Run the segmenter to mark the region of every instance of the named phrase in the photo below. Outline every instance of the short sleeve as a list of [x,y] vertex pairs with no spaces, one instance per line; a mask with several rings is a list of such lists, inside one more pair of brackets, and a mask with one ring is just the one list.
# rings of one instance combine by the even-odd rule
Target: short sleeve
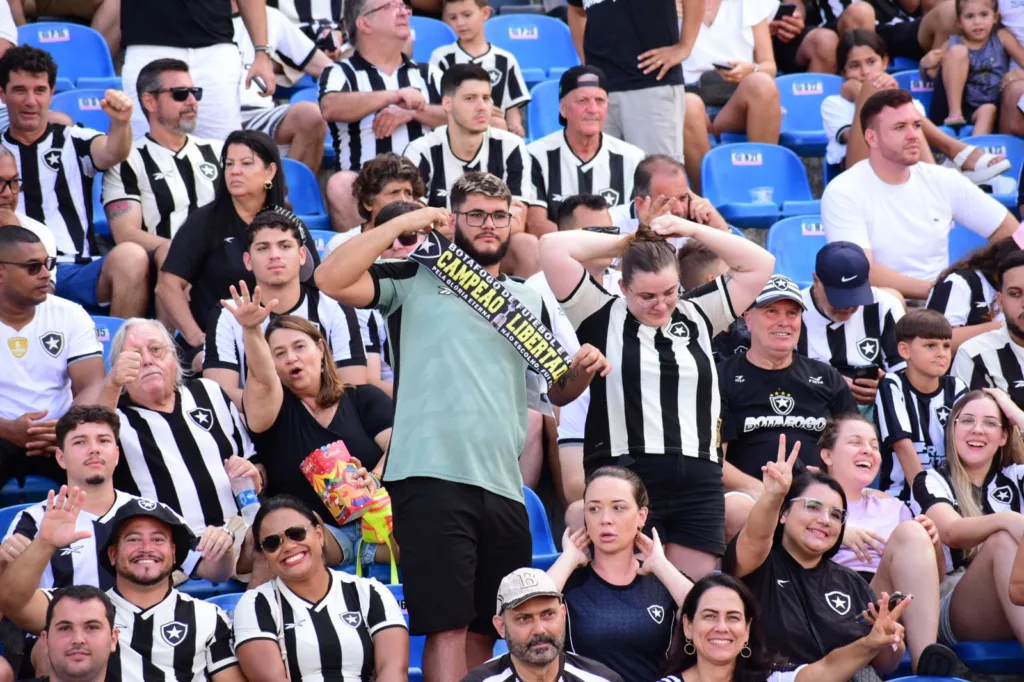
[[241,598],[235,608],[233,619],[234,640],[236,649],[245,642],[256,640],[265,640],[278,641],[279,617],[276,604],[267,596],[263,590],[251,590],[242,594]]
[[531,168],[530,175],[533,188],[533,196],[530,205],[537,206],[548,209],[547,181],[544,175],[544,170],[542,164],[531,154]]
[[362,422],[363,427],[368,434],[374,438],[382,432],[393,427],[394,421],[394,404],[392,399],[378,387],[367,384],[356,387],[354,397],[356,406]]
[[180,227],[172,239],[162,270],[191,283],[197,279],[204,265],[211,246],[211,240],[215,238],[213,226],[209,221],[214,215],[211,210],[200,209],[190,215]]
[[966,343],[958,349],[952,363],[951,374],[962,380],[970,390],[976,390],[990,385],[988,380],[986,371],[980,355],[976,358],[971,356],[965,347]]
[[140,185],[138,180],[141,166],[141,156],[138,148],[133,148],[127,160],[113,166],[104,173],[102,192],[102,202],[103,206],[116,201],[129,200],[141,203],[142,199]]
[[[854,196],[847,190],[856,186],[851,181],[843,183],[831,183],[826,188],[821,201],[821,215],[827,242],[849,241],[866,250],[872,249],[863,213],[859,206],[859,202],[863,201],[864,196]],[[855,169],[850,169],[845,172],[849,173]]]
[[906,361],[900,356],[895,334],[896,323],[904,316],[905,312],[902,304],[884,290],[877,291],[879,306],[879,312],[881,319],[881,348],[884,359],[885,369],[890,372],[897,371],[906,366]]
[[366,366],[366,353],[360,329],[360,323],[355,311],[351,306],[334,303],[335,313],[332,317],[331,324],[328,330],[328,340],[332,350],[335,363],[337,367]]
[[515,57],[510,54],[508,56],[509,64],[505,82],[505,95],[502,99],[503,112],[511,108],[521,106],[531,101],[531,97],[520,68]]
[[948,185],[945,192],[950,199],[954,220],[981,236],[988,239],[999,227],[1008,214],[1007,208],[960,173],[950,172],[942,175]]
[[321,73],[319,81],[319,98],[322,99],[326,94],[345,92],[352,92],[355,88],[352,83],[355,79],[355,75],[350,66],[342,63],[336,63],[324,69]]
[[884,444],[891,446],[898,441],[912,438],[910,419],[905,400],[902,383],[896,374],[886,374],[883,378],[876,393],[876,413],[880,435]]
[[38,525],[35,518],[24,509],[16,515],[9,528],[4,530],[3,541],[15,534],[19,534],[30,540],[34,539],[38,531]]
[[833,140],[839,144],[843,144],[840,139],[841,134],[850,129],[853,123],[849,115],[849,102],[838,95],[830,95],[823,100],[820,108],[824,130],[828,139]]
[[534,196],[535,192],[532,181],[532,158],[527,151],[524,143],[520,139],[505,160],[505,180],[513,199],[517,199],[528,205],[535,203]]
[[970,286],[966,280],[958,274],[952,273],[933,286],[926,304],[927,308],[942,313],[953,327],[965,326],[968,322],[971,311],[972,298]]
[[268,22],[274,22],[274,30],[269,32],[277,38],[273,46],[275,57],[285,68],[285,74],[291,82],[295,82],[301,77],[302,71],[315,55],[316,49],[314,42],[293,23],[278,10],[272,7],[267,7]]
[[218,306],[213,313],[214,318],[207,326],[206,342],[204,348],[203,369],[225,369],[241,373],[241,364],[234,331],[234,316],[228,311],[222,307]]
[[390,590],[374,579],[365,579],[369,589],[368,598],[363,605],[363,616],[371,637],[383,629],[393,627],[407,628],[404,617],[396,599]]
[[256,455],[256,451],[248,430],[243,422],[236,406],[231,400],[223,389],[218,386],[223,394],[223,398],[230,412],[234,427],[242,442],[242,457],[246,459],[251,459]]
[[948,504],[959,513],[959,507],[954,492],[944,477],[935,469],[929,469],[918,473],[913,482],[913,498],[920,506],[922,513],[926,513],[933,506],[940,503]]
[[559,302],[574,328],[578,330],[585,320],[616,298],[608,292],[588,273],[584,270],[579,283],[566,300]]
[[96,167],[92,158],[91,145],[96,138],[106,135],[100,131],[79,126],[65,127],[65,132],[71,139],[77,158],[78,164],[83,175],[94,178],[97,172],[108,170]]
[[81,305],[73,304],[68,313],[69,347],[67,356],[69,365],[88,358],[102,358],[103,348],[98,339],[95,323]]
[[13,18],[9,3],[0,3],[0,39],[6,40],[14,45],[18,45],[18,36],[17,27]]
[[375,311],[371,310],[360,309],[356,311],[360,328],[360,334],[366,354],[382,352],[382,342],[377,328],[375,316]]
[[737,316],[733,308],[728,288],[727,281],[723,275],[710,282],[692,289],[683,294],[682,298],[698,306],[708,318],[712,326],[712,337],[726,330],[736,320]]
[[218,606],[214,606],[216,612],[213,632],[206,644],[206,671],[212,677],[218,672],[239,663],[234,653],[233,635],[226,613]]
[[370,306],[379,310],[384,316],[388,316],[400,308],[408,295],[419,267],[418,263],[407,261],[386,261],[375,263],[370,267],[369,271],[374,283],[374,297]]
[[418,168],[420,176],[424,184],[428,189],[428,194],[433,171],[430,154],[428,153],[431,136],[427,135],[410,142],[402,153],[403,156],[408,159]]

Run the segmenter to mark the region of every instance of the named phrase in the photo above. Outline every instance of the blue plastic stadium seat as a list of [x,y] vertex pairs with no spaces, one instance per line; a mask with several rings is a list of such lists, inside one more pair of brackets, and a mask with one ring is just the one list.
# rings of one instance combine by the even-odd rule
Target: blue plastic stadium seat
[[775,272],[787,276],[803,288],[812,284],[812,274],[814,270],[816,254],[826,242],[824,229],[819,215],[807,215],[783,219],[771,226],[767,234],[766,249],[776,257]]
[[961,642],[953,646],[954,651],[963,663],[974,672],[989,674],[1018,674],[1024,671],[1024,651],[1019,642],[1012,640],[999,642]]
[[112,234],[106,217],[102,202],[102,189],[104,173],[98,172],[92,180],[92,196],[93,214],[92,221],[94,234],[99,237],[112,238]]
[[892,682],[892,678],[896,678],[906,680],[918,680],[932,682],[939,680],[953,680],[957,678],[920,677],[915,676],[912,669],[912,664],[909,651],[907,651],[895,670],[885,677]]
[[544,570],[548,569],[558,557],[559,554],[555,546],[548,521],[546,511],[539,497],[531,489],[524,487],[525,504],[529,517],[533,548],[533,567]]
[[107,133],[110,126],[110,119],[102,109],[101,104],[105,94],[104,90],[94,89],[81,89],[77,88],[56,94],[53,98],[51,105],[52,109],[67,114],[75,124]]
[[911,94],[914,99],[920,101],[926,113],[929,109],[934,93],[934,82],[922,78],[918,70],[915,68],[912,70],[900,71],[892,75],[901,89],[906,90]]
[[745,238],[744,234],[741,230],[734,226],[730,225],[729,227],[731,232],[735,235],[741,237]]
[[121,76],[114,76],[110,77],[83,77],[78,79],[77,83],[77,87],[81,88],[100,89],[114,89],[121,90],[123,87],[123,82]]
[[294,212],[301,218],[308,228],[317,230],[330,229],[330,220],[323,202],[318,181],[312,170],[300,162],[285,157],[282,161],[288,188],[288,199],[292,203]]
[[333,237],[337,236],[338,233],[330,230],[310,230],[310,235],[314,242],[317,251],[322,261],[326,256],[326,247],[327,245]]
[[103,353],[104,361],[109,370],[111,344],[112,340],[125,321],[121,318],[96,315],[91,316],[96,327],[97,338],[100,342],[103,348]]
[[289,99],[294,93],[304,89],[317,88],[317,81],[312,78],[309,74],[304,74],[296,83],[290,86],[286,86],[278,85],[275,90],[274,99]]
[[828,141],[823,125],[821,113],[821,102],[829,95],[838,94],[844,81],[841,77],[828,74],[802,73],[782,76],[776,80],[783,112],[781,127],[780,144],[792,150],[801,156],[823,156]]
[[911,675],[888,680],[891,682],[966,682],[968,681],[961,678],[955,677],[920,676],[915,675]]
[[234,611],[242,595],[242,592],[233,592],[233,593],[213,595],[205,600],[218,606],[226,612],[229,620],[233,620]]
[[720,134],[720,144],[731,144],[747,142],[748,140],[746,133],[724,132]]
[[702,186],[705,196],[719,211],[727,222],[742,228],[768,228],[781,217],[820,213],[820,202],[813,199],[805,168],[799,157],[792,151],[781,146],[755,143],[723,144],[710,150],[703,159],[701,169]]
[[58,491],[60,484],[50,479],[38,476],[30,475],[25,477],[24,485],[19,485],[17,481],[13,479],[7,482],[0,491],[0,507],[30,503],[36,503],[44,500],[50,490]]
[[564,70],[579,64],[579,58],[574,46],[568,25],[547,15],[511,14],[492,18],[485,23],[485,35],[488,41],[512,53],[519,63],[523,77],[528,84],[540,82],[548,78],[558,78]]
[[[290,103],[304,102],[307,101],[317,103],[319,102],[319,90],[315,87],[307,87],[293,92],[290,96]],[[336,153],[334,149],[330,131],[328,130],[325,136],[324,164],[333,168],[336,157]]]
[[0,538],[5,537],[15,518],[19,512],[28,507],[32,506],[33,503],[23,503],[15,505],[0,508]]
[[83,77],[98,78],[115,78],[116,76],[109,48],[103,37],[96,31],[86,26],[72,23],[56,22],[42,22],[23,25],[17,29],[19,44],[32,46],[48,51],[58,66],[59,77],[69,79],[80,88],[85,84],[77,82]]
[[245,584],[234,580],[230,580],[220,583],[215,583],[205,580],[190,579],[178,586],[179,590],[195,598],[207,600],[217,596],[244,592],[246,588]]
[[432,52],[439,47],[453,43],[457,40],[457,36],[449,26],[440,20],[419,16],[410,16],[410,24],[413,34],[413,61],[424,63],[429,62]]
[[1010,210],[1016,211],[1018,207],[1018,196],[1017,185],[1024,163],[1024,140],[1014,135],[992,135],[961,137],[962,141],[966,144],[976,146],[988,153],[1005,155],[1011,163],[1011,167],[999,177],[1008,178],[1013,182],[1012,188],[1005,192],[991,195]]
[[950,264],[954,263],[959,260],[968,253],[987,244],[987,240],[976,233],[957,223],[954,223],[954,227],[949,233],[948,251]]
[[529,141],[535,141],[563,128],[558,121],[559,113],[558,80],[549,80],[537,84],[530,90],[531,100],[527,106],[527,124]]
[[907,70],[913,70],[917,71],[919,68],[919,61],[904,57],[899,56],[892,58],[887,69],[888,72],[893,74]]

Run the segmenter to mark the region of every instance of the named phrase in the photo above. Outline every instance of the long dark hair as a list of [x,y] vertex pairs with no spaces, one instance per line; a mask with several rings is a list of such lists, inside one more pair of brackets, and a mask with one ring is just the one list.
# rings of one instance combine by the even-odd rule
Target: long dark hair
[[[794,499],[801,496],[809,487],[815,484],[822,484],[833,490],[841,497],[843,510],[848,510],[847,497],[841,485],[832,477],[827,474],[819,472],[807,472],[795,478],[780,510],[779,520],[777,524],[773,539],[773,547],[781,548],[784,531],[784,525],[781,521],[781,517],[791,506]],[[845,524],[840,527],[839,534],[834,545],[823,553],[822,561],[830,560],[840,551],[845,529]]]
[[254,130],[236,130],[229,134],[224,143],[220,159],[220,171],[217,181],[214,203],[219,210],[231,202],[231,196],[228,190],[224,169],[229,148],[233,145],[242,145],[248,148],[266,165],[275,164],[276,172],[270,189],[266,191],[264,206],[276,205],[291,208],[291,204],[287,200],[288,189],[282,162],[278,148],[273,139],[265,133]]
[[999,263],[1019,248],[1011,236],[997,241],[986,244],[968,253],[959,260],[940,273],[934,282],[939,283],[952,273],[959,270],[978,270],[996,290],[1000,289],[999,272]]
[[[699,580],[690,590],[682,606],[682,616],[693,624],[701,598],[709,589],[721,587],[735,591],[742,601],[745,619],[749,626],[749,639],[747,643],[751,653],[750,658],[738,657],[733,677],[733,682],[765,682],[774,671],[788,669],[784,660],[771,653],[767,646],[761,610],[757,600],[746,585],[734,577],[723,573],[712,573]],[[688,654],[683,650],[687,640],[681,625],[676,630],[671,648],[664,667],[664,675],[678,675],[697,664],[697,653]]]

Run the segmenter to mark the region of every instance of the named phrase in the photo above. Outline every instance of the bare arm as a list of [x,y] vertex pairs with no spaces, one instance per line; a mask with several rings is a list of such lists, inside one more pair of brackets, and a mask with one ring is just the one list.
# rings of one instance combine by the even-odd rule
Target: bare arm
[[907,437],[892,444],[892,448],[904,472],[904,477],[906,481],[912,482],[918,473],[922,471],[920,459],[912,442]]
[[432,128],[439,127],[447,123],[447,117],[442,106],[438,105],[430,105],[428,104],[418,111],[416,111],[413,118],[417,121]]
[[952,352],[955,353],[960,346],[968,340],[982,334],[1000,328],[1003,323],[997,319],[977,325],[954,327],[952,333]]
[[[758,65],[759,70],[773,76],[778,72],[773,50],[771,37],[767,19],[757,24],[753,27],[754,44],[754,61]],[[700,20],[698,17],[697,21],[698,29]],[[703,10],[699,16],[703,16]]]
[[723,463],[723,483],[726,491],[744,491],[748,490],[761,492],[762,486],[761,481],[743,472],[737,467],[726,460]]
[[[579,56],[581,64],[585,64],[584,38],[587,21],[586,12],[584,8],[571,5],[568,8],[568,21],[574,45]],[[702,16],[703,10],[700,14]]]
[[682,0],[682,23],[680,31],[680,38],[679,45],[684,48],[688,56],[698,36],[700,27],[705,11],[705,4],[704,0]]
[[1018,64],[1024,63],[1020,60],[1024,59],[1024,49],[1010,30],[1006,28],[1000,28],[997,32],[997,36],[1004,49],[1013,61]]
[[149,252],[153,251],[170,242],[170,240],[150,233],[144,229],[142,207],[138,201],[126,200],[112,201],[104,207],[107,218],[115,243],[133,242],[139,244]]
[[133,136],[131,127],[132,101],[124,92],[108,89],[100,105],[111,120],[108,134],[95,137],[90,144],[90,151],[95,167],[100,170],[107,170],[124,161],[128,158],[132,148]]
[[561,301],[567,299],[586,274],[583,262],[598,258],[611,258],[619,256],[629,242],[630,238],[575,230],[545,234],[540,241],[540,262],[546,279],[556,298]]
[[376,353],[372,353],[367,355],[367,383],[381,389],[389,396],[393,398],[393,383],[382,379],[381,374],[382,361],[380,355]]
[[304,68],[305,72],[317,80],[324,69],[333,64],[332,60],[322,51],[318,49],[316,49],[313,56]]
[[528,206],[527,217],[527,232],[539,237],[545,234],[557,232],[557,225],[548,219],[548,212],[546,208],[538,206]]
[[1012,603],[1019,606],[1024,606],[1024,541],[1022,541],[1019,546],[1012,566],[1009,584],[1009,598]]
[[863,249],[871,264],[869,279],[871,284],[877,287],[885,287],[895,289],[909,299],[927,299],[932,287],[932,282],[918,279],[904,275],[889,267],[875,262],[873,258],[872,249]]
[[258,639],[244,642],[238,646],[236,654],[246,678],[250,682],[278,682],[287,678],[280,647],[277,641]]
[[320,101],[320,107],[324,119],[330,122],[357,122],[369,115],[391,105],[397,105],[403,102],[397,91],[380,91],[378,92],[333,92],[325,94]]
[[1009,237],[1013,236],[1019,227],[1019,221],[1008,211],[998,229],[990,235],[988,239],[988,243],[993,243]]
[[156,294],[179,331],[188,343],[193,346],[202,346],[205,342],[205,334],[192,316],[186,291],[191,283],[166,271],[160,271],[156,288]]
[[[257,324],[244,327],[243,338],[247,368],[247,374],[242,396],[247,425],[253,432],[260,433],[270,428],[276,420],[281,408],[284,390],[275,368],[269,345],[264,337],[260,320]],[[258,297],[252,301],[258,306]]]
[[964,518],[948,503],[939,503],[931,506],[925,514],[935,523],[943,544],[953,549],[970,549],[982,543],[994,533],[1003,530],[1009,532],[1018,542],[1024,534],[1024,517],[1016,512],[999,512],[979,517]]
[[212,677],[212,682],[247,682],[247,678],[243,673],[240,667],[241,666],[233,665],[214,674]]
[[21,26],[26,23],[26,19],[24,11],[23,0],[9,0],[9,4],[14,21],[17,26]]
[[379,682],[404,682],[408,681],[409,653],[409,632],[403,627],[389,627],[379,631],[373,636],[375,669],[376,674],[375,679]]
[[88,387],[100,382],[103,378],[106,372],[102,358],[96,357],[82,360],[73,364],[68,367],[68,373],[71,379],[73,395],[77,395]]

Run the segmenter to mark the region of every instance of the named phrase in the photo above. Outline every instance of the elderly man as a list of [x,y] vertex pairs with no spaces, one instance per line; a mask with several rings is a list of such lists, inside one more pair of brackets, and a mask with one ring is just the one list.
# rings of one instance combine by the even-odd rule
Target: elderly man
[[660,154],[652,154],[641,160],[634,173],[632,199],[628,205],[613,209],[613,217],[623,234],[635,232],[640,222],[647,224],[659,215],[670,214],[721,230],[729,230],[729,225],[709,201],[690,188],[684,165],[671,156]]

